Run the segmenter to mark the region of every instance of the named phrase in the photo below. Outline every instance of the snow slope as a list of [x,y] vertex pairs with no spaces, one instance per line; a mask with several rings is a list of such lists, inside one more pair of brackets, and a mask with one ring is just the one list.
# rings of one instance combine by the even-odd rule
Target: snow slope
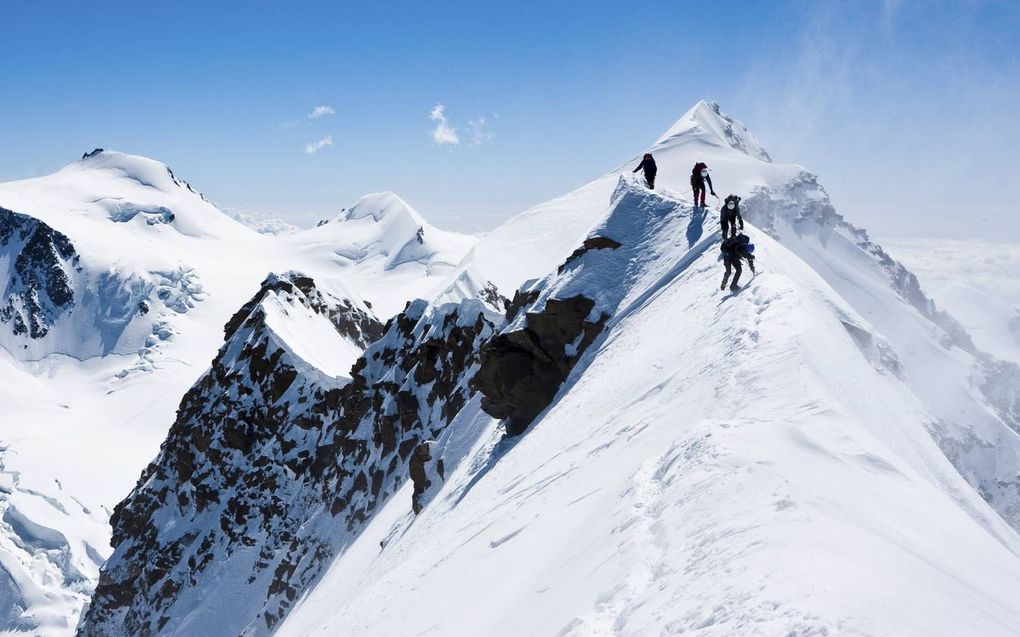
[[[412,298],[431,295],[446,283],[450,262],[457,263],[475,239],[434,229],[394,194],[369,195],[357,203],[358,219],[337,219],[322,227],[288,236],[262,236],[227,216],[159,161],[112,151],[94,152],[49,176],[0,184],[0,222],[0,352],[0,462],[7,479],[39,492],[39,506],[18,505],[24,492],[0,493],[0,508],[11,506],[37,527],[67,539],[68,551],[44,547],[26,536],[28,523],[0,525],[0,540],[18,548],[17,558],[2,562],[0,598],[25,611],[0,620],[0,629],[28,626],[42,634],[65,635],[71,630],[109,551],[108,513],[131,489],[145,465],[156,456],[182,397],[207,367],[222,342],[224,323],[252,296],[268,273],[298,269],[313,276],[321,289],[359,305],[364,299],[382,319],[397,312]],[[315,315],[298,316],[293,312],[269,318],[293,348],[330,376],[347,377],[362,348],[322,337],[331,328]],[[352,247],[351,236],[364,248],[360,261],[340,258]],[[19,321],[39,325],[34,334],[17,330]],[[67,498],[80,500],[81,507],[66,505]],[[45,590],[47,597],[18,591]]]
[[903,239],[884,239],[883,244],[913,272],[917,274],[925,288],[937,302],[964,325],[978,347],[1002,359],[1020,363],[1020,251],[1020,245],[969,240]]
[[817,273],[783,245],[752,228],[762,272],[738,296],[716,292],[721,272],[710,227],[686,204],[621,182],[606,219],[591,232],[621,242],[619,249],[591,250],[531,287],[540,293],[529,310],[539,312],[549,299],[583,295],[596,301],[591,315],[608,314],[604,334],[587,349],[552,403],[519,438],[503,439],[498,421],[460,416],[445,434],[453,440],[458,422],[469,445],[449,445],[446,482],[420,515],[411,518],[406,492],[397,496],[283,624],[278,636],[344,635],[666,635],[1015,635],[1020,606],[1012,592],[1020,582],[1020,539],[950,464],[931,433],[937,419],[902,378],[896,350]]
[[[689,169],[700,160],[709,165],[717,195],[739,194],[743,215],[811,266],[856,312],[870,320],[899,355],[905,381],[933,411],[942,448],[979,491],[1013,524],[1020,527],[1020,450],[1015,441],[1020,428],[1020,367],[978,350],[962,325],[937,307],[921,288],[915,276],[867,236],[837,213],[817,177],[799,165],[773,163],[749,131],[721,111],[717,104],[702,101],[695,105],[649,149],[658,164],[657,189],[667,196],[689,202]],[[620,175],[629,175],[641,154],[636,154],[633,160],[574,192],[522,213],[479,241],[459,269],[497,284],[504,295],[553,269],[574,250],[591,227],[604,215],[606,204]],[[696,214],[707,215],[706,223],[718,223],[714,209],[700,209]]]

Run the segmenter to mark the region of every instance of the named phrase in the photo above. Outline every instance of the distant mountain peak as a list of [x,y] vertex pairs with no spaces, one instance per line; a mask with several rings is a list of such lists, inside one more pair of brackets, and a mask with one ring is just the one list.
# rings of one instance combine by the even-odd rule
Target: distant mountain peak
[[186,181],[177,177],[169,166],[159,161],[147,157],[99,148],[84,154],[81,159],[63,168],[61,172],[72,170],[104,170],[116,172],[145,186],[166,192],[178,188],[184,189],[206,200],[204,195],[196,190]]
[[723,113],[717,102],[701,100],[690,109],[656,141],[656,146],[671,146],[684,139],[694,137],[720,146],[733,148],[751,157],[771,163],[772,159],[754,135],[740,122]]
[[427,225],[421,215],[399,196],[392,192],[371,193],[364,195],[350,208],[343,215],[344,220],[353,220],[371,217],[376,223],[385,219],[406,218],[420,226]]

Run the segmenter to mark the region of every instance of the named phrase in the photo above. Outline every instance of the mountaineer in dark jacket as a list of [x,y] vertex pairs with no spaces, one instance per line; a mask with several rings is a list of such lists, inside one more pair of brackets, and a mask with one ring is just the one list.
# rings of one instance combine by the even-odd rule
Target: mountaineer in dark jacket
[[729,287],[732,292],[739,289],[738,283],[742,272],[741,259],[746,260],[753,274],[755,270],[753,253],[754,247],[747,236],[741,234],[723,240],[720,247],[725,268],[724,277],[720,289],[725,291],[732,268],[734,277]]
[[734,238],[737,234],[738,225],[740,231],[743,231],[744,225],[740,211],[739,204],[741,197],[731,194],[725,199],[724,204],[720,211],[720,218],[722,233],[722,238],[726,239],[728,235]]
[[716,196],[709,173],[707,165],[703,162],[698,162],[694,166],[690,180],[694,196],[694,206],[699,207],[699,193],[700,195],[700,207],[705,207],[706,183],[709,191],[714,196]]
[[636,173],[639,170],[643,169],[648,188],[654,190],[654,184],[657,168],[655,161],[650,153],[645,153],[643,159],[639,164],[632,172]]

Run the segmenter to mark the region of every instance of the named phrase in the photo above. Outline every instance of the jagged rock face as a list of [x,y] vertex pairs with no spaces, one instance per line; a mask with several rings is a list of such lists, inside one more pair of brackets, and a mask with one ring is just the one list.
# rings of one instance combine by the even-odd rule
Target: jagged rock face
[[[480,368],[473,381],[473,386],[484,394],[480,405],[484,411],[494,417],[507,420],[506,432],[512,436],[523,432],[531,422],[551,401],[581,354],[601,331],[607,317],[603,314],[595,323],[587,320],[596,303],[592,299],[579,295],[564,299],[547,299],[541,311],[527,313],[522,328],[501,333],[482,347]],[[508,311],[508,320],[512,321],[531,295],[519,292]]]
[[94,599],[82,625],[81,635],[118,634],[110,627],[122,624],[122,634],[153,634],[165,627],[176,593],[198,581],[206,570],[241,549],[260,548],[258,553],[251,551],[249,584],[270,566],[272,554],[291,540],[309,508],[322,498],[316,495],[325,467],[315,455],[321,440],[323,407],[338,389],[317,376],[301,376],[300,365],[267,325],[262,303],[271,293],[328,317],[340,334],[365,347],[381,334],[381,323],[347,301],[326,298],[308,277],[294,274],[268,277],[255,297],[230,319],[226,327],[227,340],[209,370],[183,398],[176,420],[156,460],[145,469],[135,490],[115,510],[112,516],[114,555],[100,579]]
[[78,264],[79,258],[74,247],[68,238],[37,219],[0,207],[0,256],[9,263],[3,296],[0,300],[0,323],[8,323],[16,336],[25,335],[34,339],[44,338],[59,317],[74,307],[74,296],[71,277]]
[[79,628],[81,636],[142,635],[175,631],[193,610],[202,616],[202,592],[210,587],[243,590],[244,603],[221,612],[216,634],[268,634],[341,549],[348,544],[375,510],[407,480],[412,455],[423,443],[436,437],[469,399],[468,379],[477,366],[480,343],[492,336],[493,326],[478,300],[427,310],[425,302],[415,302],[387,324],[385,332],[354,366],[351,381],[328,383],[318,375],[305,373],[301,361],[273,338],[261,317],[262,298],[279,293],[331,319],[340,334],[366,344],[380,332],[377,323],[319,292],[308,277],[292,275],[267,279],[259,293],[225,325],[227,340],[209,371],[183,399],[177,419],[157,459],[145,470],[135,490],[113,513],[115,553],[103,571],[94,599]]
[[408,476],[408,463],[419,444],[437,437],[467,402],[472,393],[469,383],[478,365],[481,346],[494,334],[494,324],[487,316],[480,301],[470,300],[441,306],[426,314],[427,304],[423,301],[415,301],[388,323],[387,335],[369,349],[356,365],[352,382],[341,391],[338,417],[331,444],[347,465],[357,468],[356,472],[343,476],[331,505],[334,516],[343,514],[351,531],[367,519],[381,501],[396,490]]

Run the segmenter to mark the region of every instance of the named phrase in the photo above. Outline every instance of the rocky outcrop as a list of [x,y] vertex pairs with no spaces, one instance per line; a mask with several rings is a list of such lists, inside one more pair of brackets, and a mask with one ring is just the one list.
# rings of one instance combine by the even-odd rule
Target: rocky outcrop
[[435,493],[445,478],[445,471],[443,459],[434,455],[435,441],[428,440],[418,444],[412,453],[409,464],[409,476],[413,483],[412,504],[412,510],[416,515],[422,511],[431,495]]
[[[413,458],[428,441],[435,439],[470,397],[468,382],[477,365],[480,345],[493,334],[493,325],[478,299],[431,309],[424,301],[413,302],[386,325],[381,337],[356,361],[350,381],[330,381],[308,370],[266,325],[261,308],[269,297],[283,298],[331,319],[340,336],[366,346],[381,330],[355,303],[328,297],[306,276],[292,274],[268,277],[259,292],[225,326],[226,341],[209,371],[184,398],[176,421],[156,460],[146,469],[134,491],[116,509],[112,518],[114,553],[104,569],[92,604],[82,621],[79,634],[87,637],[170,633],[198,616],[216,615],[211,634],[270,633],[293,604],[381,506],[416,470]],[[203,606],[205,590],[235,590],[240,601],[234,608],[214,610]]]
[[307,369],[268,325],[263,303],[272,295],[290,306],[309,308],[329,318],[337,330],[337,337],[351,338],[362,348],[381,333],[381,326],[373,316],[347,301],[326,296],[303,274],[269,275],[254,298],[230,319],[226,327],[227,338],[209,370],[183,398],[177,417],[156,460],[145,469],[134,491],[116,507],[111,519],[115,551],[103,571],[91,605],[82,621],[81,635],[155,634],[169,624],[177,596],[206,577],[206,571],[242,552],[256,557],[247,564],[247,584],[255,584],[272,565],[269,557],[287,545],[306,517],[327,466],[315,457],[321,439],[322,407],[340,387],[327,385],[319,375],[301,373]]
[[614,239],[607,237],[594,236],[585,239],[581,247],[575,250],[557,270],[561,273],[572,263],[587,253],[592,250],[605,249],[618,249],[622,244]]
[[[491,416],[507,420],[506,431],[511,435],[522,433],[536,416],[550,403],[580,355],[601,331],[607,317],[604,313],[596,322],[587,320],[596,304],[592,299],[580,295],[564,299],[548,298],[540,311],[526,313],[524,323],[520,328],[502,332],[482,347],[480,368],[473,381],[473,387],[482,392],[481,408]],[[515,304],[510,310],[518,311]]]
[[9,325],[15,336],[26,336],[33,339],[39,339],[45,336],[61,316],[71,311],[75,304],[72,277],[79,268],[79,258],[69,238],[37,219],[0,207],[0,262],[8,263],[7,272],[0,272],[5,278],[3,296],[0,300],[0,323]]

